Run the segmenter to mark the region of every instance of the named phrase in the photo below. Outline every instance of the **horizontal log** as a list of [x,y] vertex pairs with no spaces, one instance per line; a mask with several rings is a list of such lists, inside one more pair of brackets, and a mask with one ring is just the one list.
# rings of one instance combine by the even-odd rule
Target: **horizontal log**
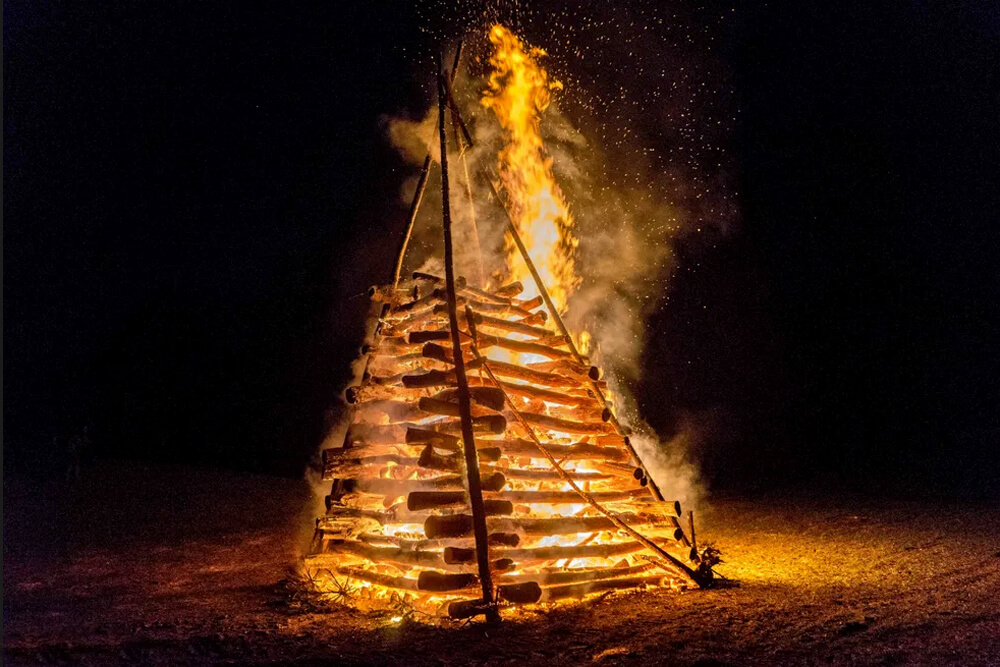
[[401,336],[384,335],[378,337],[374,343],[370,344],[366,344],[361,347],[361,354],[378,354],[394,356],[408,353],[418,351],[419,348],[408,341],[407,337]]
[[[424,567],[447,571],[464,570],[467,566],[445,563],[441,552],[421,551],[409,551],[396,547],[386,547],[376,546],[353,540],[330,540],[323,543],[323,552],[329,554],[348,554],[378,564],[389,564],[403,567],[407,569],[414,567]],[[491,560],[491,569],[499,572],[510,570],[513,566],[513,562],[506,558],[496,558]]]
[[543,586],[547,586],[594,581],[632,576],[647,572],[656,566],[648,562],[633,566],[601,568],[588,568],[556,569],[543,572],[526,572],[518,574],[508,574],[502,575],[495,580],[498,584],[533,582]]
[[[464,488],[464,477],[460,475],[446,475],[429,479],[417,480],[401,480],[381,478],[367,479],[344,479],[344,492],[360,492],[395,497],[418,491],[457,491],[461,492]],[[506,486],[506,479],[501,472],[493,472],[482,479],[483,490],[490,492],[499,492]]]
[[[411,511],[418,511],[456,507],[463,508],[469,505],[468,496],[465,491],[415,491],[407,494],[407,509]],[[514,508],[510,501],[502,499],[489,499],[484,501],[485,511],[488,516],[504,516],[513,514]]]
[[356,405],[375,400],[402,400],[415,401],[425,394],[421,389],[413,389],[401,386],[387,386],[371,383],[363,385],[350,387],[345,390],[345,399],[348,404]]
[[596,366],[590,366],[583,364],[571,359],[562,359],[543,362],[536,362],[525,365],[530,369],[545,372],[563,374],[582,379],[600,380],[601,376],[601,370]]
[[376,385],[383,386],[393,386],[401,383],[408,372],[404,372],[406,371],[389,376],[383,376],[371,375],[368,379],[368,381]]
[[[419,399],[417,406],[418,410],[429,415],[460,417],[459,405],[454,402],[428,397],[423,397]],[[470,404],[470,409],[473,419],[497,413],[494,409],[485,407],[477,403]]]
[[393,308],[393,315],[397,315],[409,313],[426,307],[435,303],[439,298],[436,294],[436,289],[422,297],[399,304]]
[[[457,454],[445,456],[437,453],[432,445],[427,445],[422,451],[418,460],[420,466],[434,470],[445,470],[464,473],[465,469],[464,457]],[[501,453],[498,448],[485,448],[476,450],[480,463],[497,461],[500,457]],[[481,467],[480,471],[481,475],[491,474]]]
[[[396,535],[387,535],[375,532],[358,534],[356,539],[369,544],[397,546],[410,550],[433,550],[442,549],[449,546],[468,546],[474,544],[474,538],[428,539],[422,539],[416,540],[404,538]],[[517,534],[499,533],[491,533],[488,539],[490,546],[516,547],[520,542],[520,538]]]
[[387,417],[390,422],[403,422],[416,420],[427,417],[420,408],[419,404],[387,399],[369,401],[359,405],[356,414],[356,419],[376,419]]
[[[587,501],[574,491],[517,491],[505,490],[496,497],[516,503],[533,504],[586,504]],[[640,488],[626,490],[604,491],[589,492],[588,495],[598,502],[618,502],[635,498],[649,498],[648,490]],[[671,507],[663,506],[663,511],[670,511]]]
[[[457,295],[456,304],[462,306],[468,305],[476,311],[475,318],[478,324],[481,313],[490,313],[498,316],[515,317],[522,318],[526,324],[543,324],[547,319],[544,311],[532,312],[534,305],[528,308],[524,307],[518,302],[513,300],[509,303],[503,304],[486,301],[477,300],[465,295]],[[442,295],[442,302],[433,307],[433,315],[440,316],[446,312],[446,304]]]
[[524,288],[520,281],[516,281],[509,284],[499,287],[492,292],[499,296],[510,297],[514,297],[522,293]]
[[415,298],[415,287],[398,287],[395,291],[391,285],[374,285],[369,288],[367,292],[370,299],[375,302],[382,303],[393,301],[398,301]]
[[[586,533],[605,531],[617,531],[618,527],[608,517],[598,516],[596,517],[565,517],[533,519],[529,518],[492,518],[487,522],[491,531],[514,533],[525,535],[548,535]],[[466,513],[442,516],[430,516],[425,519],[424,526],[425,535],[429,538],[464,537],[472,533],[472,517]],[[621,513],[617,516],[628,525],[648,525],[669,521],[671,515]]]
[[408,344],[415,345],[422,345],[428,342],[439,341],[448,341],[450,338],[450,331],[446,330],[436,331],[414,331],[409,333],[407,337]]
[[603,381],[592,382],[576,375],[561,373],[549,373],[533,369],[529,366],[523,366],[506,362],[489,359],[486,362],[495,375],[525,380],[535,384],[560,388],[567,388],[573,391],[576,395],[593,397],[596,401],[596,396],[593,392],[592,385],[596,384],[601,391],[607,391],[607,383]]
[[[519,481],[562,482],[565,478],[553,469],[532,469],[510,468],[504,472],[507,479]],[[579,482],[597,482],[624,478],[628,477],[627,473],[621,472],[579,472],[567,469],[566,473],[573,480]]]
[[539,602],[548,602],[571,598],[580,598],[590,594],[618,590],[624,590],[647,586],[659,586],[670,580],[661,574],[644,575],[614,579],[609,579],[587,583],[569,584],[549,587],[542,589],[542,595]]
[[[527,384],[520,384],[499,380],[500,387],[506,394],[531,400],[541,400],[554,405],[563,405],[569,407],[581,407],[597,409],[601,406],[595,397],[584,392],[572,392],[564,390],[559,391],[546,389]],[[492,379],[484,378],[469,377],[470,386],[479,381],[485,386],[495,388]]]
[[451,386],[455,385],[457,381],[454,371],[440,371],[434,370],[426,373],[418,374],[405,374],[400,378],[404,387],[411,388],[426,388],[442,386]]
[[[589,389],[583,386],[583,380],[564,375],[533,370],[527,367],[490,359],[487,363],[494,374],[500,377],[524,380],[533,384],[570,390],[574,396],[588,397],[596,401]],[[384,382],[402,383],[407,388],[456,387],[456,379],[453,371],[432,370],[422,374],[408,373],[384,379]],[[478,359],[467,363],[467,370],[475,370],[483,364]],[[477,381],[481,384],[493,385],[491,381],[470,377],[470,382]],[[606,388],[606,383],[598,382],[599,387]]]
[[477,323],[481,326],[500,330],[519,333],[532,336],[536,338],[544,338],[553,340],[553,342],[559,340],[566,341],[562,337],[547,329],[501,318],[494,317],[480,313],[476,313],[479,317]]
[[448,614],[451,619],[456,620],[462,620],[490,613],[494,606],[487,603],[481,598],[450,602],[448,606]]
[[606,422],[581,422],[558,418],[536,413],[520,412],[521,417],[529,424],[543,429],[576,435],[599,435],[613,432],[614,427]]
[[433,429],[416,426],[410,426],[405,429],[404,438],[406,444],[422,445],[429,444],[436,446],[440,444],[446,446],[447,448],[457,450],[461,443],[460,438],[454,435],[448,433],[444,433]]
[[389,563],[411,567],[428,567],[440,569],[454,569],[453,564],[445,563],[441,552],[423,551],[408,551],[398,547],[372,545],[352,540],[332,540],[324,542],[323,549],[324,553],[341,553],[353,555],[375,563]]
[[477,338],[477,345],[481,350],[493,346],[520,353],[529,354],[534,354],[547,357],[551,359],[572,359],[572,353],[568,350],[563,350],[553,346],[489,335],[481,334]]
[[461,590],[475,585],[478,581],[478,577],[471,573],[448,573],[429,570],[425,570],[420,572],[416,581],[418,590],[432,592],[447,592]]
[[542,588],[535,582],[517,583],[505,584],[497,586],[497,597],[502,600],[512,604],[532,604],[538,602],[542,595]]
[[[355,445],[360,444],[394,444],[406,442],[407,433],[409,428],[432,431],[441,434],[449,435],[460,432],[460,419],[432,422],[422,425],[403,423],[384,425],[375,425],[360,423],[354,423],[349,427],[345,442]],[[472,422],[474,432],[488,434],[502,434],[506,429],[507,421],[502,415],[492,414],[473,417]]]
[[[616,461],[624,461],[628,459],[628,453],[622,449],[584,443],[578,443],[566,445],[543,443],[543,448],[559,460],[579,460]],[[534,458],[544,458],[537,445],[532,441],[517,438],[489,439],[483,438],[476,443],[484,447],[497,447],[506,455]]]
[[[495,414],[490,415],[476,416],[472,417],[472,425],[474,433],[493,434],[502,434],[506,431],[507,421],[503,415]],[[459,433],[461,429],[460,420],[446,420],[448,421],[433,422],[427,425],[438,432],[449,433]]]
[[[335,570],[341,575],[383,587],[399,590],[416,591],[420,590],[418,586],[418,580],[410,578],[389,575],[376,572],[359,567],[341,566]],[[470,576],[460,574],[456,576]]]
[[[470,398],[473,403],[499,411],[502,409],[505,403],[505,396],[503,390],[492,386],[469,386],[469,392]],[[456,402],[458,397],[458,389],[447,389],[434,394],[431,398],[444,401]]]
[[[644,551],[645,547],[636,540],[616,543],[593,545],[532,547],[509,549],[497,549],[494,553],[517,562],[521,566],[536,562],[554,561],[572,559],[601,558],[614,558]],[[474,563],[476,559],[475,549],[449,546],[444,548],[443,555],[445,562],[453,565]],[[663,544],[671,541],[658,540]]]

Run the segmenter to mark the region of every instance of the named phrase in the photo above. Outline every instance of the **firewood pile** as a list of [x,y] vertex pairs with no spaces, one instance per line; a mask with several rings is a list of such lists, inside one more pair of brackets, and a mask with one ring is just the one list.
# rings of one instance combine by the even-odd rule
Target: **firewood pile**
[[[498,600],[516,604],[552,601],[606,591],[656,585],[689,583],[682,571],[667,570],[642,555],[650,550],[597,511],[568,484],[567,477],[592,499],[663,548],[683,551],[685,536],[678,523],[680,503],[658,499],[628,441],[597,393],[608,391],[596,367],[574,360],[567,338],[551,329],[540,298],[524,299],[520,282],[480,290],[457,280],[457,303],[466,308],[466,322],[460,328],[488,537],[489,562]],[[324,450],[324,478],[333,482],[326,515],[317,521],[317,548],[306,564],[320,581],[325,577],[355,580],[359,595],[374,600],[394,592],[429,614],[445,611],[455,618],[476,611],[477,560],[462,444],[457,385],[443,278],[417,274],[397,287],[372,288],[371,297],[388,306],[377,335],[365,349],[369,365],[361,384],[346,391],[353,415],[343,447]],[[556,461],[564,476],[552,464],[546,453]]]
[[696,548],[680,526],[680,503],[665,498],[649,475],[613,411],[613,400],[600,371],[578,349],[532,260],[495,182],[489,178],[493,199],[508,215],[507,231],[533,280],[529,285],[495,276],[470,282],[454,274],[445,115],[451,113],[459,146],[472,143],[449,89],[461,52],[459,47],[450,76],[439,67],[438,124],[440,143],[445,275],[401,274],[402,262],[432,161],[427,156],[410,211],[410,224],[398,255],[393,283],[369,290],[377,314],[372,336],[362,350],[366,366],[359,384],[346,390],[351,420],[342,446],[323,451],[324,479],[332,482],[325,515],[317,519],[313,551],[304,564],[314,588],[358,605],[407,609],[456,620],[481,615],[495,621],[502,606],[551,602],[607,592],[653,586],[696,587],[705,579]]

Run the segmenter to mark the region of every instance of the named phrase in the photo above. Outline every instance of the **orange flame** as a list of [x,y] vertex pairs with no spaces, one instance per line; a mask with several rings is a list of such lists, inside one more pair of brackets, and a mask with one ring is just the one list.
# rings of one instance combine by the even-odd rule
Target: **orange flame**
[[[494,25],[488,36],[495,49],[489,61],[493,69],[489,78],[489,86],[482,99],[482,104],[494,112],[506,134],[507,144],[499,154],[500,175],[508,194],[516,227],[557,309],[564,313],[570,296],[580,282],[574,271],[574,256],[578,241],[572,234],[573,221],[562,193],[553,176],[552,159],[546,151],[539,130],[539,116],[550,104],[551,92],[563,88],[560,83],[550,78],[537,60],[546,53],[540,48],[529,47],[502,25]],[[536,289],[528,269],[511,239],[507,237],[505,245],[508,266],[513,278],[522,282],[528,297],[535,296]]]

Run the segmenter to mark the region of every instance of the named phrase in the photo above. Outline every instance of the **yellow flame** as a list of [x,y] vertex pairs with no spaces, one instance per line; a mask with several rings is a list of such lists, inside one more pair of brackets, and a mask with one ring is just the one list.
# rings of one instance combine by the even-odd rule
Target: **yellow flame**
[[[528,46],[502,25],[494,25],[488,34],[494,49],[490,62],[493,70],[489,78],[489,85],[482,98],[482,104],[494,112],[506,134],[507,143],[499,155],[500,176],[507,191],[515,225],[557,309],[564,313],[569,298],[579,282],[574,270],[574,256],[578,241],[572,234],[573,221],[562,193],[553,176],[552,159],[546,151],[539,130],[539,116],[550,104],[551,92],[563,88],[539,64],[539,58],[546,53],[541,49]],[[508,234],[506,249],[508,267],[513,277],[524,284],[526,299],[538,294],[529,272]]]

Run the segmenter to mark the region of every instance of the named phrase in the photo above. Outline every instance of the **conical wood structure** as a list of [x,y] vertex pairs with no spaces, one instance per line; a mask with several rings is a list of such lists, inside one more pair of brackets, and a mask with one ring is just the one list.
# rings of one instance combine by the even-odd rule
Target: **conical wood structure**
[[[564,336],[551,330],[540,298],[521,300],[522,285],[514,283],[488,291],[472,288],[459,279],[458,302],[470,310],[476,330],[475,353],[470,329],[462,327],[479,467],[489,530],[489,557],[500,599],[524,602],[555,600],[614,589],[687,582],[683,573],[665,570],[644,557],[650,550],[596,510],[556,471],[546,453],[595,501],[660,546],[683,554],[684,536],[677,522],[679,503],[655,499],[640,464],[595,393],[606,388],[597,369],[573,359]],[[421,275],[398,286],[397,290],[373,288],[372,297],[392,304],[368,349],[368,370],[361,384],[347,391],[352,417],[343,447],[324,450],[324,478],[333,481],[326,514],[318,520],[315,553],[305,561],[315,580],[336,589],[352,579],[363,599],[403,598],[426,611],[440,611],[443,603],[478,598],[475,549],[460,431],[457,392],[442,278]],[[453,604],[452,614],[460,615],[463,607]]]
[[[610,408],[613,402],[599,370],[580,354],[547,293],[513,224],[508,229],[534,279],[530,297],[521,282],[478,287],[452,275],[445,116],[448,79],[439,74],[439,125],[441,141],[446,276],[419,274],[399,279],[405,240],[393,284],[371,289],[377,320],[363,353],[367,358],[361,383],[346,390],[350,423],[342,446],[323,451],[324,479],[333,481],[325,515],[317,519],[313,553],[304,562],[315,587],[360,604],[407,607],[455,618],[495,614],[496,604],[533,604],[637,587],[698,585],[690,544],[679,524],[680,504],[665,498],[651,480]],[[411,227],[423,188],[419,185],[410,216]],[[420,183],[426,184],[427,159]]]

